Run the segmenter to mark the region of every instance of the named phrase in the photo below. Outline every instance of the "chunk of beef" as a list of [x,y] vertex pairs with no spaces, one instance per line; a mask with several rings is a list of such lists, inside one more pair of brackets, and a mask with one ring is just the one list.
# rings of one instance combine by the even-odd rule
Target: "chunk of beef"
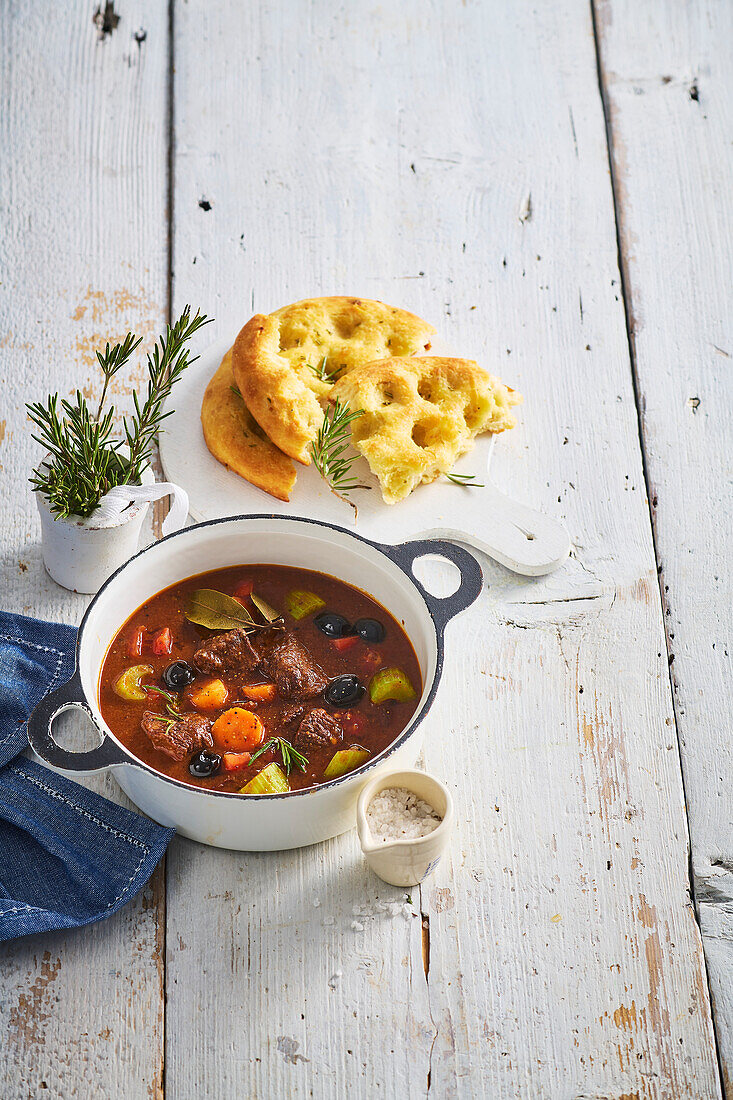
[[262,658],[261,667],[267,675],[274,681],[281,697],[299,700],[313,698],[323,690],[328,682],[327,676],[302,643],[292,633],[275,634],[268,642],[268,647]]
[[277,727],[280,732],[288,732],[297,726],[306,713],[306,707],[301,704],[286,704],[278,707],[277,716]]
[[197,750],[205,747],[212,748],[211,721],[196,712],[185,713],[180,720],[170,722],[167,717],[146,710],[142,715],[141,727],[150,740],[154,748],[165,753],[177,761],[183,760]]
[[343,733],[339,718],[321,708],[315,708],[308,713],[299,725],[294,741],[296,747],[307,750],[327,746],[335,743],[342,739]]
[[193,656],[193,663],[199,671],[209,674],[235,673],[251,671],[258,666],[260,658],[243,629],[237,628],[211,638],[196,650]]

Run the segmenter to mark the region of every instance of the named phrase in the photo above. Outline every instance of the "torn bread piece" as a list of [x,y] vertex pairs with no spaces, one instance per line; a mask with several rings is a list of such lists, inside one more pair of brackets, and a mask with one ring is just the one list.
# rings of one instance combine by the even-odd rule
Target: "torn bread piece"
[[476,435],[485,432],[499,433],[516,425],[512,410],[523,398],[471,360],[439,357],[385,358],[357,367],[338,381],[331,389],[330,398],[347,404],[352,411],[363,410],[363,415],[351,422],[352,444],[367,460],[371,470],[378,478],[385,502],[391,504],[404,499],[420,484],[429,482],[450,471],[457,459],[472,448]]

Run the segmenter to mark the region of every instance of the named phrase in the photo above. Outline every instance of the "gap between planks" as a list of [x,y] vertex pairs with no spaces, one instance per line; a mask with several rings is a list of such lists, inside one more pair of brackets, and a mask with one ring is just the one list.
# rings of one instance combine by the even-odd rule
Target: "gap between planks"
[[[166,323],[172,325],[174,216],[175,210],[174,164],[175,151],[174,44],[174,32],[175,0],[168,0],[167,37],[167,49],[168,57],[166,91],[167,100],[166,121],[167,128],[166,185],[167,200],[166,209],[167,254],[166,259]],[[160,899],[159,903],[161,970],[160,994],[161,1002],[161,1011],[160,1096],[155,1100],[165,1100],[167,1093],[166,1082],[168,1030],[167,993],[168,974],[167,969],[168,916],[167,897],[167,854],[164,854],[156,873],[160,875]],[[170,509],[168,498],[164,498],[154,503],[153,532],[156,540],[162,538],[162,524]],[[156,447],[155,458],[155,476],[165,476]]]

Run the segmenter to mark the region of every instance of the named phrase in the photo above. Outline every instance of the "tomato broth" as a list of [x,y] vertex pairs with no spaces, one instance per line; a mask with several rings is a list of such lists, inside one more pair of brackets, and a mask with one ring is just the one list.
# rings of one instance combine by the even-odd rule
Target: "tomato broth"
[[[340,580],[313,571],[277,565],[256,564],[219,569],[180,581],[149,599],[124,624],[109,647],[100,676],[99,699],[103,720],[132,754],[158,772],[195,787],[228,792],[267,793],[311,787],[359,767],[395,741],[416,710],[423,689],[419,665],[410,640],[397,620],[370,596]],[[210,629],[191,618],[220,615],[222,628]]]

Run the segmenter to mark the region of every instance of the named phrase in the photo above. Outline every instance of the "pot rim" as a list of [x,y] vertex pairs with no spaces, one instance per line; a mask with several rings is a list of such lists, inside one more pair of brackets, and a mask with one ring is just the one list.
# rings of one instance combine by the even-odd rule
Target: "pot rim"
[[[299,796],[318,795],[363,778],[376,768],[382,766],[416,731],[432,705],[441,679],[444,653],[444,637],[430,602],[431,594],[426,591],[412,572],[389,554],[389,550],[415,543],[440,543],[448,540],[418,538],[399,544],[382,544],[334,524],[301,516],[277,516],[265,513],[248,513],[204,521],[171,533],[142,549],[111,574],[89,603],[78,629],[75,652],[76,668],[72,681],[76,680],[81,698],[78,703],[91,714],[90,703],[80,681],[79,660],[86,625],[95,606],[107,589],[132,562],[163,544],[193,531],[249,520],[263,520],[278,524],[298,523],[337,533],[369,546],[402,572],[418,594],[432,625],[436,649],[434,673],[426,695],[406,726],[392,743],[358,768],[339,777],[301,790],[263,794],[256,794],[211,790],[194,786],[160,772],[136,757],[115,735],[105,723],[99,731],[103,736],[99,749],[108,737],[122,752],[127,759],[109,762],[105,767],[130,766],[139,768],[156,779],[195,796],[253,801],[294,799]],[[95,690],[94,707],[99,709]],[[418,557],[431,552],[426,548]],[[69,698],[66,705],[72,705],[73,701]],[[431,597],[439,603],[441,597]],[[477,598],[478,591],[468,605]],[[98,665],[100,674],[103,661]],[[440,556],[438,549],[432,552]]]

